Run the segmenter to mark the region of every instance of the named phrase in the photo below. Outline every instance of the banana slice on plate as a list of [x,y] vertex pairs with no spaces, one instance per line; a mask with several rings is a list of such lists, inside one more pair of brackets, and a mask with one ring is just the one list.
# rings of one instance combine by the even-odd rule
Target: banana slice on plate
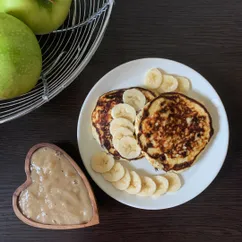
[[121,179],[117,181],[112,183],[115,188],[119,190],[126,190],[130,185],[131,180],[131,176],[129,171],[126,167],[125,170],[125,174]]
[[168,179],[160,175],[152,177],[154,182],[156,183],[156,190],[154,194],[151,196],[154,198],[156,198],[164,194],[168,191],[169,184]]
[[111,115],[114,119],[119,118],[123,118],[127,119],[133,123],[136,117],[136,112],[134,108],[128,104],[122,103],[121,103],[114,106],[111,111]]
[[99,152],[95,154],[94,154],[91,159],[91,166],[94,171],[100,173],[104,173],[109,171],[113,168],[114,164],[114,161],[113,157],[105,152]]
[[122,127],[120,127],[120,129],[119,127],[113,135],[113,139],[112,140],[114,148],[116,149],[117,146],[119,141],[121,140],[119,139],[123,139],[122,138],[127,136],[134,137],[133,134],[133,133],[130,129]]
[[113,136],[115,132],[121,127],[122,127],[130,129],[133,134],[134,130],[134,126],[128,119],[122,118],[116,118],[118,119],[113,119],[110,124],[110,132]]
[[164,176],[168,181],[169,183],[168,192],[174,192],[178,191],[181,187],[181,180],[178,174],[169,172],[168,174],[167,172]]
[[104,178],[104,179],[110,182],[115,182],[119,180],[125,175],[125,171],[123,166],[119,162],[115,162],[113,167],[112,168],[112,169],[107,172],[102,174]]
[[141,177],[141,181],[142,185],[141,191],[136,195],[140,196],[151,196],[155,193],[156,189],[156,184],[150,177],[144,176],[145,177]]
[[159,93],[166,92],[172,92],[176,90],[178,86],[178,81],[174,76],[165,74],[163,76],[163,81],[159,88],[158,87],[158,91]]
[[147,88],[151,89],[155,89],[159,88],[160,84],[161,86],[162,81],[163,77],[162,79],[162,74],[159,69],[155,68],[153,68],[149,70],[146,74],[144,83]]
[[145,105],[146,103],[146,98],[142,92],[134,88],[133,89],[129,89],[124,92],[123,95],[123,102],[130,105],[131,106],[137,111],[141,110]]
[[123,158],[129,159],[133,159],[138,157],[140,155],[141,151],[141,149],[137,142],[137,140],[133,137],[131,137],[127,136],[122,138],[118,141],[114,141],[116,142],[115,148]]
[[131,179],[129,187],[125,190],[127,193],[132,194],[136,194],[140,192],[142,184],[141,186],[141,179],[139,175],[134,171],[131,171],[130,173]]
[[178,89],[180,92],[184,92],[185,93],[189,91],[191,86],[190,83],[190,82],[187,78],[183,77],[177,77],[178,83]]

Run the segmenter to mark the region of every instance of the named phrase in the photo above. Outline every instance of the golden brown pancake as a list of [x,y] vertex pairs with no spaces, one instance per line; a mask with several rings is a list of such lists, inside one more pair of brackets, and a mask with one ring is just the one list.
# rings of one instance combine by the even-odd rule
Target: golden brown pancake
[[[92,119],[92,123],[93,133],[95,138],[106,151],[113,155],[117,159],[124,159],[116,150],[113,145],[112,140],[112,136],[109,129],[110,129],[110,123],[113,119],[111,115],[111,111],[114,106],[120,103],[123,103],[123,94],[126,90],[130,89],[134,89],[134,88],[142,92],[146,98],[147,102],[149,102],[153,99],[155,98],[155,93],[154,95],[151,91],[138,87],[131,87],[133,88],[120,89],[111,91],[100,96],[98,100],[95,108],[93,111],[91,119]],[[139,159],[143,157],[142,153],[141,155],[135,159]]]
[[191,166],[197,157],[207,145],[213,134],[212,121],[211,117],[206,108],[198,102],[180,93],[165,93],[154,99],[144,107],[143,111],[136,120],[136,131],[138,142],[146,157],[155,168],[162,169],[166,171],[174,171],[179,172]]

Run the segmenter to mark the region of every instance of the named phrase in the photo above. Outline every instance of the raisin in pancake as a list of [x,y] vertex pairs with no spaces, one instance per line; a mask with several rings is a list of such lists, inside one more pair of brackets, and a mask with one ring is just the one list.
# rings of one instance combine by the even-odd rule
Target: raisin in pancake
[[[146,101],[149,102],[155,98],[155,93],[154,95],[151,91],[141,88],[137,87],[133,87],[131,88],[114,90],[104,94],[100,96],[98,100],[95,108],[92,114],[92,129],[93,135],[94,137],[97,141],[105,150],[111,154],[117,159],[123,159],[123,158],[117,151],[114,147],[112,141],[112,136],[110,132],[110,123],[113,119],[111,115],[111,111],[114,106],[120,103],[123,103],[123,94],[126,90],[131,89],[136,89],[142,92],[146,98]],[[142,153],[141,155],[135,159],[139,159],[143,157]]]
[[208,112],[204,106],[198,102],[180,93],[165,93],[156,98],[145,106],[140,115],[137,116],[136,121],[136,133],[139,144],[146,157],[155,168],[167,171],[174,171],[178,172],[190,167],[194,162],[196,158],[206,146],[213,135],[212,121]]

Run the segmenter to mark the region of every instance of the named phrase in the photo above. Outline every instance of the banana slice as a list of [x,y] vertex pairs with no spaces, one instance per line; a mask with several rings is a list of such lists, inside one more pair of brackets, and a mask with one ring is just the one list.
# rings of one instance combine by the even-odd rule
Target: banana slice
[[124,118],[116,118],[118,119],[113,119],[110,124],[110,132],[113,136],[115,132],[121,127],[127,128],[131,130],[132,134],[134,131],[134,125],[128,120]]
[[129,187],[125,190],[125,191],[130,194],[136,194],[140,192],[142,184],[141,186],[141,180],[140,176],[134,171],[132,171],[130,172],[131,180]]
[[166,178],[162,176],[155,176],[154,175],[153,180],[156,184],[156,190],[154,194],[151,196],[154,198],[156,198],[164,194],[168,191],[169,183],[167,179],[168,178]]
[[112,183],[115,188],[119,190],[125,190],[130,186],[131,178],[129,170],[126,167],[125,170],[125,175],[118,181]]
[[113,168],[114,164],[114,160],[112,156],[104,152],[99,152],[95,154],[94,154],[91,159],[91,166],[94,171],[100,173],[104,173],[109,171]]
[[166,92],[172,92],[176,90],[178,86],[178,80],[176,78],[171,75],[164,74],[163,77],[163,81],[159,88],[158,87],[158,91],[159,93]]
[[124,167],[120,164],[122,163],[116,162],[115,161],[114,165],[111,170],[107,172],[102,174],[105,180],[109,181],[110,182],[115,182],[119,180],[124,176],[125,172]]
[[111,111],[111,115],[114,119],[119,118],[123,118],[127,119],[133,123],[136,117],[136,112],[134,108],[128,104],[121,103],[114,106]]
[[183,77],[177,77],[178,83],[178,89],[180,92],[184,92],[185,93],[189,91],[190,89],[190,82],[187,78]]
[[129,136],[133,137],[133,133],[130,129],[123,127],[121,127],[119,128],[115,131],[113,135],[113,139],[117,139],[119,140],[125,136]]
[[116,149],[121,138],[122,139],[124,137],[128,136],[133,137],[134,137],[133,134],[133,133],[130,129],[122,127],[120,127],[120,129],[119,127],[113,135],[113,139],[112,140],[114,148]]
[[174,192],[178,191],[181,187],[181,180],[179,176],[180,175],[178,175],[175,173],[167,173],[163,176],[168,179],[169,185],[168,192]]
[[117,142],[116,149],[122,157],[128,159],[132,159],[136,158],[140,155],[141,151],[141,149],[137,142],[137,140],[133,137],[132,137],[127,136],[122,138],[118,141]]
[[149,70],[146,74],[144,83],[147,88],[152,89],[156,89],[161,85],[162,81],[162,73],[158,70],[160,69],[154,68],[153,68]]
[[156,189],[156,183],[149,177],[145,176],[141,178],[142,187],[141,190],[137,195],[142,196],[151,196],[155,193]]
[[126,90],[123,94],[123,102],[130,105],[131,106],[137,111],[141,110],[145,105],[146,103],[146,98],[142,92],[136,89],[128,89],[130,90]]

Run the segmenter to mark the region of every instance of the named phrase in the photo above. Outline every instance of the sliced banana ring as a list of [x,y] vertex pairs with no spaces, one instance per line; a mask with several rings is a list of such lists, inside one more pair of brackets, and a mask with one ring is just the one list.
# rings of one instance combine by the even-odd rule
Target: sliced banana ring
[[125,169],[125,175],[118,181],[112,183],[115,188],[119,190],[126,190],[130,185],[131,180],[131,176],[129,171],[126,167]]
[[134,131],[134,125],[128,120],[124,118],[116,118],[118,119],[113,119],[110,124],[110,132],[113,136],[115,132],[121,127],[127,128],[131,130],[132,134]]
[[184,92],[185,93],[189,91],[190,89],[190,82],[187,78],[183,77],[177,77],[178,83],[178,89],[180,92]]
[[131,137],[127,136],[122,138],[118,141],[117,141],[115,149],[117,150],[122,157],[128,159],[132,159],[136,158],[140,155],[141,151],[141,149],[137,142],[137,140],[133,137]]
[[162,81],[162,73],[158,70],[160,69],[154,68],[153,68],[149,70],[146,74],[144,83],[147,88],[152,89],[156,89],[161,85]]
[[122,138],[127,136],[134,137],[133,132],[129,129],[128,128],[120,127],[120,129],[119,127],[113,135],[113,139],[112,140],[114,148],[116,149],[120,140],[121,138],[122,140]]
[[141,180],[139,175],[134,171],[132,171],[130,172],[131,180],[130,185],[125,191],[130,194],[136,194],[140,192],[142,184],[141,185]]
[[167,179],[167,178],[157,175],[159,176],[155,176],[154,175],[153,180],[156,184],[156,190],[154,194],[151,196],[154,198],[156,198],[164,194],[168,191],[169,183]]
[[156,189],[156,184],[150,177],[144,176],[145,177],[141,177],[141,181],[142,185],[141,191],[136,195],[143,196],[151,196],[155,193]]
[[115,182],[119,180],[124,176],[125,172],[124,167],[120,164],[122,163],[116,162],[115,161],[114,167],[113,165],[112,169],[107,172],[102,174],[105,180],[109,181],[110,182]]
[[169,183],[168,193],[169,192],[174,192],[178,191],[181,187],[181,180],[178,174],[169,172],[165,174],[164,177],[167,178],[167,179]]
[[178,81],[174,76],[165,74],[163,76],[163,81],[159,88],[158,87],[158,91],[159,93],[166,92],[172,92],[176,90],[178,86]]
[[94,171],[100,173],[104,173],[109,171],[113,168],[114,164],[114,160],[112,156],[104,152],[99,152],[95,154],[94,154],[91,159],[91,166]]
[[126,90],[123,94],[123,102],[130,105],[131,106],[137,111],[141,110],[145,105],[146,103],[146,98],[142,92],[134,88],[135,89],[130,89]]
[[128,104],[122,103],[121,103],[114,106],[111,111],[111,115],[114,119],[117,118],[123,118],[127,119],[133,123],[136,117],[136,112],[134,108]]

